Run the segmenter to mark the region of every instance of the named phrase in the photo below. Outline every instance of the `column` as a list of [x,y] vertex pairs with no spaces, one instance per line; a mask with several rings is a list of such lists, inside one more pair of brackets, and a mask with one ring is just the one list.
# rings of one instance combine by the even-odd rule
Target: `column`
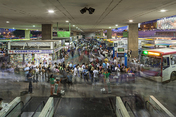
[[102,39],[103,35],[103,29],[100,33],[100,36]]
[[111,39],[112,37],[112,30],[111,29],[107,29],[107,39]]
[[49,40],[53,39],[53,28],[52,24],[42,24],[42,40]]
[[130,24],[128,28],[129,28],[128,39],[128,50],[130,50],[131,48],[132,52],[132,59],[134,57],[138,57],[138,23],[134,23],[136,24]]
[[30,39],[30,30],[25,30],[25,39]]

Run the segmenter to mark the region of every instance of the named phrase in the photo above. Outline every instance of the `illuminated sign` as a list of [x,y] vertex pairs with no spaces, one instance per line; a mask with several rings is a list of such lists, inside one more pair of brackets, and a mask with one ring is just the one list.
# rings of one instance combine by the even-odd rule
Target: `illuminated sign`
[[124,48],[118,48],[118,52],[124,52]]
[[143,51],[144,56],[145,55],[149,55],[160,56],[162,54],[155,52],[153,52]]

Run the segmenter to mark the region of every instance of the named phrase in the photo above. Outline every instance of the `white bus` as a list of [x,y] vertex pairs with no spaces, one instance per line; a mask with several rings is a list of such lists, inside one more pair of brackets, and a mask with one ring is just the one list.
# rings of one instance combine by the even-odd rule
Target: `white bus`
[[142,52],[141,59],[141,63],[144,65],[140,73],[140,74],[142,77],[146,77],[159,82],[172,81],[176,79],[176,49],[174,48],[162,48],[164,49],[159,49],[145,50]]

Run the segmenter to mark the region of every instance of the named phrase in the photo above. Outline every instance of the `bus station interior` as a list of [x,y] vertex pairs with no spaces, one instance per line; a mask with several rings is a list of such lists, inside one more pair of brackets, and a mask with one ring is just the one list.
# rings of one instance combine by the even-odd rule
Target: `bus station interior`
[[[27,0],[17,0],[13,1],[7,0],[0,0],[0,28],[18,30],[24,30],[24,38],[12,39],[4,38],[0,39],[1,49],[5,47],[7,52],[0,54],[0,66],[10,64],[21,66],[19,72],[11,73],[0,69],[0,97],[6,105],[0,112],[0,117],[48,117],[52,116],[57,117],[144,117],[172,117],[176,116],[176,88],[176,48],[176,16],[175,12],[176,8],[176,0],[88,0]],[[90,48],[91,44],[100,50],[103,48],[107,49],[112,48],[113,57],[109,58],[109,61],[115,59],[129,65],[129,60],[138,59],[139,64],[143,64],[143,69],[139,71],[140,75],[135,75],[135,80],[131,81],[127,78],[117,80],[113,78],[110,81],[111,93],[105,93],[104,89],[106,86],[102,79],[97,85],[87,82],[82,79],[77,83],[73,83],[73,87],[65,89],[63,84],[60,83],[61,91],[55,95],[51,95],[51,86],[47,79],[40,79],[39,82],[32,82],[33,93],[28,93],[29,84],[24,69],[28,62],[37,66],[42,62],[50,63],[54,66],[55,63],[64,63],[66,64],[70,62],[81,65],[85,63],[89,64],[90,60],[99,59],[102,55],[93,51],[88,57],[82,50],[81,59],[78,48]],[[31,36],[31,31],[40,31],[41,35],[32,40]],[[67,50],[68,56],[63,57],[62,51]],[[132,51],[131,57],[127,55],[129,51]],[[75,51],[74,55],[71,55],[72,48]],[[122,31],[118,31],[123,27],[128,26]],[[70,36],[65,37],[66,33]],[[101,61],[103,62],[106,57]]]

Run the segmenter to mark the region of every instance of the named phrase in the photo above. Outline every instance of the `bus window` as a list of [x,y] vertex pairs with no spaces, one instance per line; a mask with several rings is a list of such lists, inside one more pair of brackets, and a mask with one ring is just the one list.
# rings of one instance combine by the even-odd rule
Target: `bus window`
[[176,54],[174,54],[170,56],[171,60],[171,65],[175,65],[176,63]]
[[169,57],[163,57],[163,67],[164,69],[169,67],[170,66],[169,61]]

